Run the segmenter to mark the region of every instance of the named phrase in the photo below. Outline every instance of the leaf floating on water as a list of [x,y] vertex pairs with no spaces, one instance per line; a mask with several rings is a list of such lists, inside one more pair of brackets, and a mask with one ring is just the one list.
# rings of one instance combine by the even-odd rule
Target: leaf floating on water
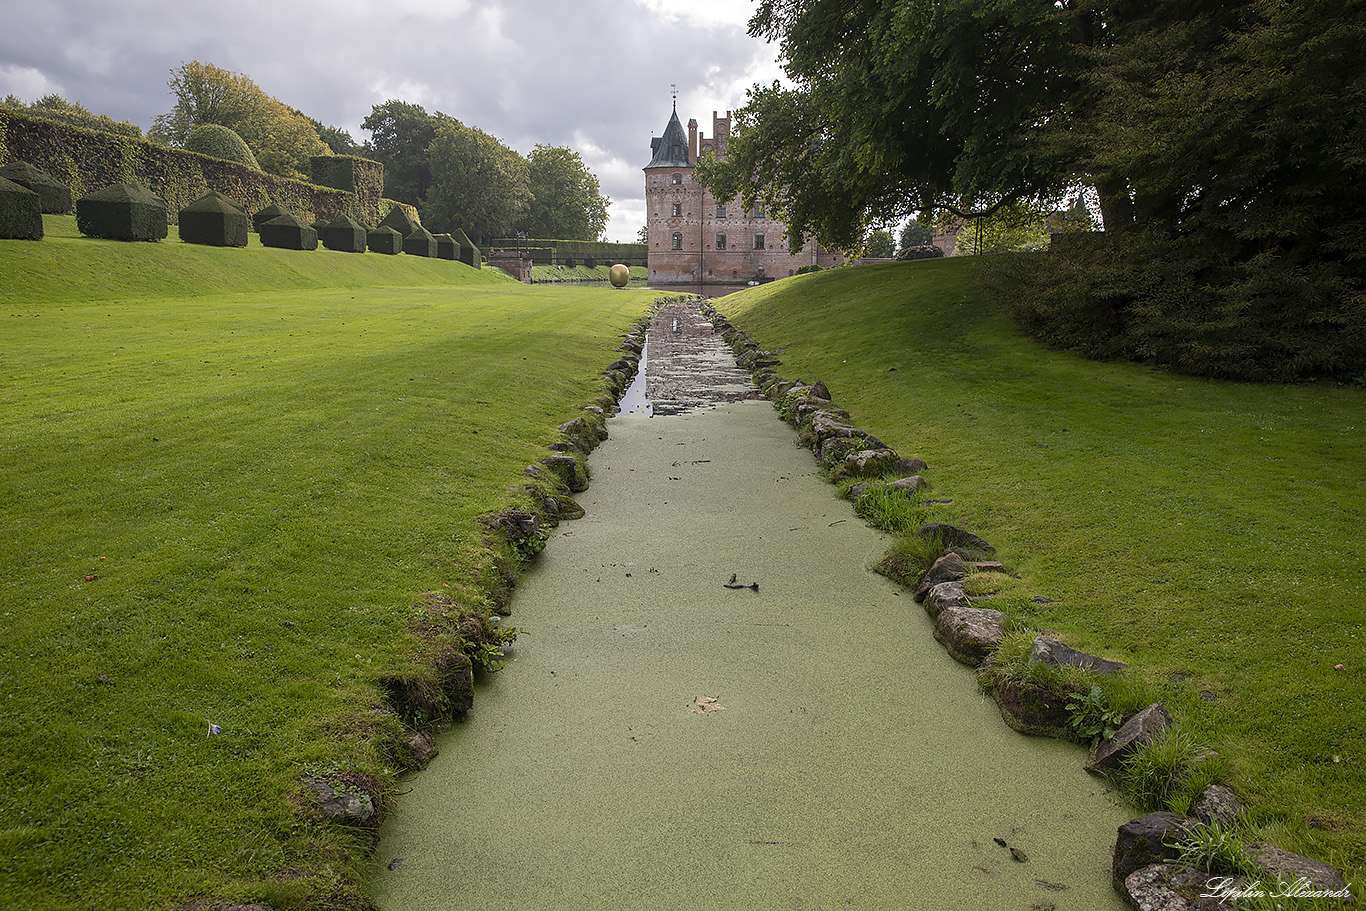
[[388,864],[388,870],[393,870],[403,864],[403,858],[396,858]]
[[690,712],[697,714],[705,714],[710,712],[725,711],[725,707],[719,704],[719,697],[707,696],[699,696],[694,699]]
[[993,841],[998,845],[1002,847],[1008,847],[1007,843],[1004,838],[997,837],[993,837]]
[[1010,851],[1013,860],[1019,863],[1025,863],[1028,859],[1028,855],[1020,849],[1011,846]]

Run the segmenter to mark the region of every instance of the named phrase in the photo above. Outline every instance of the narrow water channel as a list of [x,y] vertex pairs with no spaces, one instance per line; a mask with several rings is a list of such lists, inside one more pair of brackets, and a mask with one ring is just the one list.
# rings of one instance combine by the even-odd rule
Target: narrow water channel
[[[1117,909],[1126,907],[1110,887],[1108,866],[1116,828],[1130,816],[1084,771],[1078,747],[1014,734],[977,690],[971,673],[938,647],[924,612],[905,591],[866,569],[887,547],[817,475],[815,462],[766,401],[734,401],[652,416],[625,413],[610,420],[611,438],[592,455],[593,486],[578,498],[587,517],[561,525],[515,595],[512,622],[527,630],[507,668],[477,690],[474,710],[440,741],[441,753],[427,770],[412,777],[383,829],[372,885],[382,909],[878,909]],[[714,375],[720,355],[661,344],[658,322],[651,344],[652,387],[687,396],[668,372],[689,356],[738,399],[732,378]]]

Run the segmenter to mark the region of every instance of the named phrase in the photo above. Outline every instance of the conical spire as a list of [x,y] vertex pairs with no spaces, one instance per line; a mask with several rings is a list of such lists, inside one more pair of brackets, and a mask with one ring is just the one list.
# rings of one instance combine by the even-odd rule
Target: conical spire
[[688,152],[688,139],[677,115],[675,98],[674,109],[662,138],[652,143],[653,156],[646,168],[670,167],[675,168],[692,168]]

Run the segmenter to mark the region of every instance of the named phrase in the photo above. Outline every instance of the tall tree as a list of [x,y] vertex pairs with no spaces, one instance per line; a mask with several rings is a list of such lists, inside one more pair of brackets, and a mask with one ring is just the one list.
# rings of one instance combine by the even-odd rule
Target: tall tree
[[247,143],[264,171],[287,177],[304,178],[311,174],[310,159],[314,156],[330,154],[330,149],[322,142],[313,124],[307,117],[268,95],[247,76],[193,60],[171,71],[168,85],[176,99],[173,111],[155,118],[154,136],[180,147],[195,127],[208,124],[224,126],[234,131]]
[[375,105],[361,126],[373,135],[366,145],[367,152],[385,166],[385,196],[420,207],[425,201],[432,183],[432,171],[429,158],[429,150],[439,125],[456,122],[439,112],[429,115],[421,105],[390,99],[380,105]]
[[568,148],[537,144],[527,158],[530,189],[533,197],[527,215],[515,226],[532,237],[572,240],[596,240],[605,228],[610,198],[601,194],[598,180],[585,165],[579,153]]
[[433,182],[420,211],[425,226],[437,233],[460,228],[478,243],[509,232],[516,221],[526,215],[531,199],[527,161],[489,134],[454,121],[440,123],[428,149]]
[[869,234],[864,246],[865,256],[876,258],[889,258],[893,256],[896,250],[895,241],[890,231],[883,229],[875,229]]

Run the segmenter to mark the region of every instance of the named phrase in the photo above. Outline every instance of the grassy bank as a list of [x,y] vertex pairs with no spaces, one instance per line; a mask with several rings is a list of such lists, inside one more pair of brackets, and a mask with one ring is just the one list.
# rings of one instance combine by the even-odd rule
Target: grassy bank
[[394,772],[368,733],[385,724],[377,678],[412,660],[411,624],[422,593],[435,591],[480,608],[490,562],[478,516],[516,502],[522,467],[543,457],[560,424],[602,391],[598,375],[617,355],[618,337],[646,307],[647,295],[594,288],[527,288],[489,271],[419,258],[265,249],[221,250],[178,243],[126,244],[78,238],[71,219],[48,217],[44,242],[0,241],[0,525],[5,543],[0,560],[0,777],[0,908],[167,908],[191,896],[267,902],[276,909],[349,906],[363,888],[365,833],[315,821],[300,781],[304,775],[354,770],[391,784]]
[[766,348],[781,351],[783,376],[824,381],[857,423],[902,452],[928,461],[938,519],[968,526],[998,546],[1000,557],[1022,580],[1005,584],[996,602],[1017,621],[1057,631],[1076,647],[1128,662],[1147,685],[1170,701],[1184,730],[1229,757],[1232,785],[1254,804],[1250,822],[1280,846],[1334,863],[1360,888],[1366,873],[1366,573],[1361,528],[1366,515],[1366,391],[1358,387],[1241,385],[1190,379],[1131,364],[1101,364],[1046,350],[1028,339],[977,291],[967,260],[865,266],[794,278],[717,300],[718,308]]

